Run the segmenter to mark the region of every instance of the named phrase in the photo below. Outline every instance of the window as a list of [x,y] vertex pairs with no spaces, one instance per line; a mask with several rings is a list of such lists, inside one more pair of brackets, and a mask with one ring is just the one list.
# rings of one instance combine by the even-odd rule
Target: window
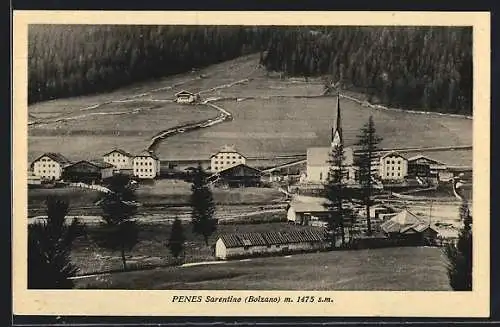
[[230,164],[230,161],[227,161],[226,164]]
[[399,178],[400,174],[400,173],[398,173],[397,175]]
[[393,159],[392,164],[395,164],[395,161]]
[[394,176],[394,173],[392,173],[392,176]]
[[389,176],[389,172],[387,172],[387,176]]
[[237,162],[234,161],[231,163],[235,164]]
[[386,163],[389,164],[390,164],[390,160],[387,160]]
[[214,161],[215,164],[218,164],[218,161]]
[[150,172],[152,172],[152,169],[149,169]]
[[401,167],[398,167],[398,170],[401,170]]
[[242,157],[240,156],[238,156],[238,159],[242,159]]
[[322,180],[323,174],[324,173],[320,172],[319,179]]

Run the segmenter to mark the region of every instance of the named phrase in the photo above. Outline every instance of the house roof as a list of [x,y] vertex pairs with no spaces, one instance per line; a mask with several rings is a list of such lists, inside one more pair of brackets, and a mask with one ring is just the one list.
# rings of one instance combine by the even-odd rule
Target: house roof
[[195,95],[194,93],[184,90],[182,90],[180,91],[175,94],[175,96],[184,95]]
[[408,157],[408,161],[415,161],[421,159],[423,159],[431,163],[442,165],[446,165],[445,164],[441,162],[428,157],[420,154],[418,155],[413,156],[409,158]]
[[303,242],[318,242],[325,241],[327,235],[326,230],[322,228],[314,229],[308,229],[304,228],[304,229],[288,231],[280,231],[245,233],[223,234],[219,237],[223,242],[227,248],[232,248],[248,246],[263,246],[281,244],[287,244]]
[[69,167],[73,167],[83,163],[86,163],[91,165],[97,168],[102,169],[110,168],[114,167],[113,165],[100,160],[96,160],[98,159],[94,160],[81,160],[68,166]]
[[62,165],[67,165],[71,164],[71,161],[62,155],[63,154],[52,152],[47,152],[49,153],[44,153],[44,154],[40,156],[32,162],[32,164],[40,159],[44,157],[48,157],[53,160],[57,162]]
[[405,209],[387,221],[381,224],[380,227],[383,231],[387,233],[402,232],[405,228],[407,231],[409,227],[413,227],[417,225],[425,224],[421,219],[411,212],[409,210]]
[[323,204],[328,203],[328,199],[317,197],[297,197],[291,200],[290,206],[296,212],[304,213],[305,212],[328,212],[329,210]]
[[159,160],[159,158],[153,153],[146,150],[142,151],[140,154],[133,156],[136,157],[150,157],[156,160]]
[[249,166],[245,164],[241,163],[224,169],[218,172],[218,174],[223,174],[231,171],[236,169],[240,167],[243,167],[256,173],[260,174],[261,172],[261,171],[255,168]]
[[389,152],[384,154],[380,156],[380,159],[382,159],[388,156],[397,156],[403,159],[407,160],[407,158],[401,154],[396,151],[391,151]]
[[106,156],[113,153],[117,152],[125,156],[129,157],[133,157],[134,156],[130,153],[124,150],[119,148],[116,148],[104,154],[103,156]]
[[[307,149],[307,166],[329,166],[330,164],[332,147],[313,147]],[[353,155],[354,153],[352,148],[346,147],[344,150],[344,155],[345,159],[344,164],[347,165],[353,165]]]
[[241,156],[245,158],[247,158],[246,157],[236,150],[235,146],[233,145],[225,145],[217,152],[211,155],[211,158],[221,153],[236,153]]

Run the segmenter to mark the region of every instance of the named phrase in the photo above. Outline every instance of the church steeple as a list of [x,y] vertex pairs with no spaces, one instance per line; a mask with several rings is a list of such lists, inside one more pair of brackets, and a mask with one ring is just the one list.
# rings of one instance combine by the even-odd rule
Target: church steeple
[[334,147],[343,144],[342,130],[341,121],[340,100],[340,92],[338,92],[337,97],[337,111],[336,124],[334,128],[332,128],[332,135],[331,146]]

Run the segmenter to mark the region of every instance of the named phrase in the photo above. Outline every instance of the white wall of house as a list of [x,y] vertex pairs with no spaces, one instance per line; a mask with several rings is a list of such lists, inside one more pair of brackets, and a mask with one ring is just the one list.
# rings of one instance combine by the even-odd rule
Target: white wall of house
[[144,156],[137,156],[133,158],[133,175],[140,178],[148,179],[152,179],[159,175],[160,167],[160,162],[152,157]]
[[390,155],[384,156],[380,158],[380,163],[379,168],[380,170],[379,175],[381,179],[386,180],[402,180],[407,176],[408,172],[408,160],[396,154],[392,154]]
[[112,176],[113,176],[114,167],[109,167],[111,168],[105,168],[101,169],[101,178],[104,179],[108,178]]
[[41,178],[41,179],[58,180],[61,178],[62,170],[63,172],[63,167],[56,161],[47,156],[43,156],[33,163],[33,174]]
[[221,259],[226,259],[227,257],[227,249],[224,243],[220,237],[216,242],[215,247],[215,257]]
[[103,161],[113,165],[114,166],[118,169],[132,169],[132,165],[133,157],[126,156],[119,152],[115,151],[110,153],[103,156]]
[[211,157],[211,172],[218,172],[237,165],[242,164],[246,164],[246,160],[244,156],[237,152],[219,152]]
[[[321,184],[326,183],[330,169],[329,165],[318,166],[314,166],[308,165],[306,170],[307,172],[307,181],[310,183]],[[354,183],[356,179],[356,171],[354,167],[350,166],[348,167],[343,167],[346,173],[344,181],[348,183]]]

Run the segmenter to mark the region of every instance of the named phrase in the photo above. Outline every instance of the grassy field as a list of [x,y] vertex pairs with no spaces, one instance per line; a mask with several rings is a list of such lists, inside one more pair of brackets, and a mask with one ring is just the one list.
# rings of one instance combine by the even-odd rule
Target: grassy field
[[[308,147],[328,145],[335,116],[336,97],[322,97],[320,98],[279,98],[238,101],[221,101],[217,104],[233,113],[233,121],[211,127],[210,129],[194,131],[188,135],[176,135],[160,145],[160,156],[169,155],[176,157],[188,156],[185,150],[187,146],[200,156],[208,156],[224,144],[233,144],[247,156],[260,156],[289,153],[304,153]],[[383,137],[380,147],[424,147],[472,144],[472,122],[466,119],[450,117],[441,117],[436,120],[435,116],[365,108],[351,100],[341,99],[343,111],[343,131],[346,145],[353,145],[360,128],[368,119],[369,115],[373,115],[378,134]]]
[[[161,159],[207,158],[225,144],[233,144],[247,156],[266,156],[291,153],[304,153],[307,147],[328,145],[335,113],[336,97],[304,98],[269,98],[269,96],[316,96],[321,94],[323,84],[317,79],[311,79],[307,82],[300,78],[282,80],[274,76],[269,76],[258,65],[258,55],[251,55],[208,67],[200,71],[134,85],[110,93],[50,101],[31,105],[29,111],[31,118],[63,115],[72,116],[94,113],[107,113],[108,115],[87,116],[75,121],[30,127],[29,146],[29,161],[44,151],[59,151],[71,158],[96,158],[113,147],[121,147],[134,152],[142,150],[149,144],[150,137],[167,128],[190,121],[214,117],[216,113],[204,106],[180,106],[173,103],[148,101],[154,99],[172,99],[177,91],[184,89],[195,92],[202,91],[202,97],[256,98],[242,101],[227,100],[216,103],[234,114],[234,120],[205,129],[174,136],[165,140],[159,149]],[[364,107],[348,99],[342,99],[344,136],[348,145],[353,143],[360,127],[367,121],[369,114],[373,115],[378,133],[384,138],[381,147],[472,145],[472,121],[460,118],[375,109]],[[437,156],[439,160],[471,162],[471,153],[452,154],[446,153]],[[126,102],[105,104],[93,109],[89,108],[96,104],[129,98],[141,94],[131,103]],[[245,81],[228,87],[232,82]],[[112,111],[119,114],[109,115]]]
[[244,290],[333,290],[410,291],[450,291],[446,273],[444,257],[438,248],[408,247],[350,251],[341,251],[294,255],[289,257],[255,258],[248,261],[236,261],[218,264],[183,267],[173,267],[144,271],[122,273],[78,280],[77,286],[81,288],[146,289]]
[[[154,185],[141,185],[137,191],[138,200],[144,204],[188,204],[191,192],[190,183],[176,180],[156,180]],[[278,200],[282,199],[282,194],[275,189],[269,188],[249,188],[229,189],[213,188],[214,201],[218,204],[233,204],[272,203],[273,200]],[[32,189],[28,190],[28,208],[33,208],[44,207],[44,202],[49,195],[68,197],[72,206],[88,206],[93,205],[99,194],[97,191],[91,190],[71,188],[56,188],[54,189]]]

